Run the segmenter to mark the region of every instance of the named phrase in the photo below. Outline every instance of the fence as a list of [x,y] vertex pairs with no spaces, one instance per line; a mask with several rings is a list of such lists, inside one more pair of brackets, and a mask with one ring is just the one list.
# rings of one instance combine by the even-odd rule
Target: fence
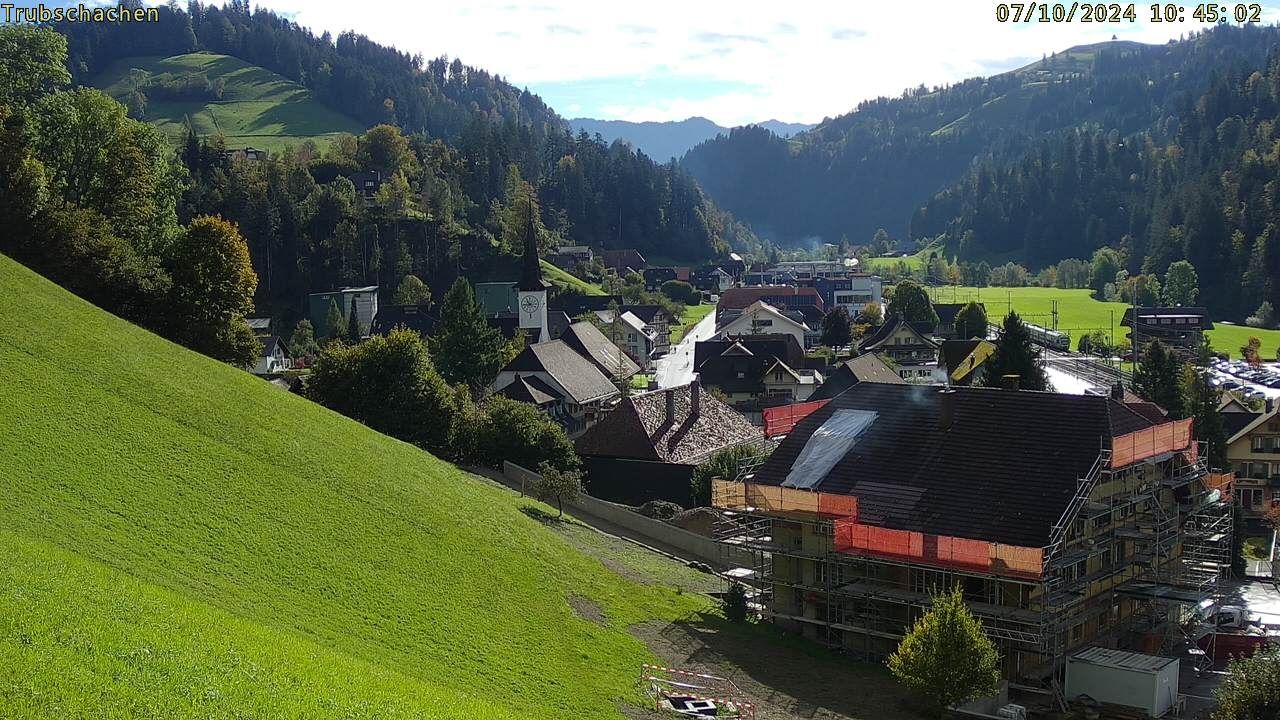
[[834,518],[856,518],[858,511],[857,497],[849,495],[841,495],[791,488],[744,483],[715,479],[712,488],[712,506],[719,508],[742,511],[753,510],[772,512],[794,512],[814,514]]
[[[698,560],[722,567],[737,567],[750,566],[753,558],[750,552],[717,543],[714,539],[688,531],[665,522],[638,514],[629,507],[598,499],[584,494],[572,501],[565,501],[565,506],[571,510],[602,520],[625,530],[638,537],[630,538],[642,543],[647,541],[653,544],[668,546],[678,551],[685,559]],[[541,478],[538,474],[513,463],[504,462],[503,475],[508,485],[526,492]]]
[[803,419],[825,405],[829,400],[820,400],[810,402],[767,408],[762,411],[764,431],[765,437],[774,437],[788,433]]
[[835,521],[834,547],[839,552],[1010,576],[1028,578],[1039,578],[1042,571],[1043,549],[1004,545],[992,542],[863,525],[851,517]]
[[1110,464],[1111,468],[1120,468],[1151,457],[1194,447],[1191,441],[1191,418],[1162,424],[1117,437],[1113,440]]

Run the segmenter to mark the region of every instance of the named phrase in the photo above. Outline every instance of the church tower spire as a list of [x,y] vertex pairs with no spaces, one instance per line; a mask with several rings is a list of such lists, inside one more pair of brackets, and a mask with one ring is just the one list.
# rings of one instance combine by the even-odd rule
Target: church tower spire
[[526,330],[532,342],[541,342],[550,340],[548,329],[547,290],[549,284],[542,277],[537,245],[536,227],[533,202],[531,197],[528,203],[527,229],[524,240],[521,277],[517,287],[518,293],[519,328]]

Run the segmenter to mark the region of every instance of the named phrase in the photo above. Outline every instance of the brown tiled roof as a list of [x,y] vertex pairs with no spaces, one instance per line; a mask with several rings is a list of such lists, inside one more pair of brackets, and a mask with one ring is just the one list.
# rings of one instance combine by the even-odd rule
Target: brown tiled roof
[[807,399],[811,401],[829,399],[838,395],[859,382],[874,382],[894,384],[905,384],[906,382],[877,355],[869,353],[837,364],[827,375],[822,385]]
[[[734,410],[721,402],[704,389],[699,390],[700,412],[694,416],[691,411],[692,384],[630,396],[625,399],[601,421],[590,428],[575,444],[579,453],[584,455],[631,458],[683,464],[697,464],[721,449],[760,439],[762,432]],[[668,418],[667,403],[668,395],[673,400],[673,414]]]
[[618,390],[597,367],[561,340],[554,340],[529,345],[504,367],[502,371],[521,372],[544,372],[551,376],[564,390],[572,402],[581,405],[618,394]]
[[815,491],[857,495],[861,520],[886,527],[1041,548],[1076,490],[1078,479],[1088,472],[1102,448],[1109,447],[1113,436],[1153,424],[1108,397],[980,388],[955,388],[948,391],[952,404],[951,423],[940,424],[944,388],[904,384],[858,383],[800,422],[754,475],[754,483],[782,485],[809,439],[838,410],[873,412],[877,416],[823,477],[813,478]]
[[539,406],[553,402],[563,397],[560,393],[536,376],[529,376],[525,377],[518,377],[510,384],[499,390],[496,394],[515,400],[532,404]]
[[[823,302],[820,294],[814,287],[762,286],[760,287],[743,287],[726,289],[720,296],[717,309],[743,309],[762,299],[771,304],[791,307],[807,304],[822,308]],[[787,298],[795,298],[788,302]],[[775,297],[776,301],[768,300]]]

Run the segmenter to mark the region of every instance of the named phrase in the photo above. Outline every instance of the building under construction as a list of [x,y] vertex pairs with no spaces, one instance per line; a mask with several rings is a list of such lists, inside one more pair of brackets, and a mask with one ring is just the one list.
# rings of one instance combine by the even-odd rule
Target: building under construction
[[1188,421],[1166,421],[1146,408],[1128,406],[1117,398],[993,389],[859,383],[833,399],[777,415],[787,435],[767,460],[713,486],[718,541],[752,551],[754,565],[735,572],[752,588],[764,617],[813,639],[871,659],[883,659],[930,604],[933,593],[960,585],[971,609],[1000,648],[1007,677],[1055,688],[1064,656],[1085,645],[1124,647],[1204,661],[1185,625],[1199,605],[1216,596],[1220,574],[1229,566],[1231,542],[1230,476],[1208,473]]

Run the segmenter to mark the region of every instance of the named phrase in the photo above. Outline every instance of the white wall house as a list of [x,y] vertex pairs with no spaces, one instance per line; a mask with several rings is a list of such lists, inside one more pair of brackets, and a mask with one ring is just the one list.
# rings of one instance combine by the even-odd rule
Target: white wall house
[[800,347],[806,347],[806,335],[810,330],[807,325],[798,322],[786,316],[776,308],[763,301],[756,301],[745,309],[738,315],[728,320],[717,329],[717,338],[781,334],[793,335]]

